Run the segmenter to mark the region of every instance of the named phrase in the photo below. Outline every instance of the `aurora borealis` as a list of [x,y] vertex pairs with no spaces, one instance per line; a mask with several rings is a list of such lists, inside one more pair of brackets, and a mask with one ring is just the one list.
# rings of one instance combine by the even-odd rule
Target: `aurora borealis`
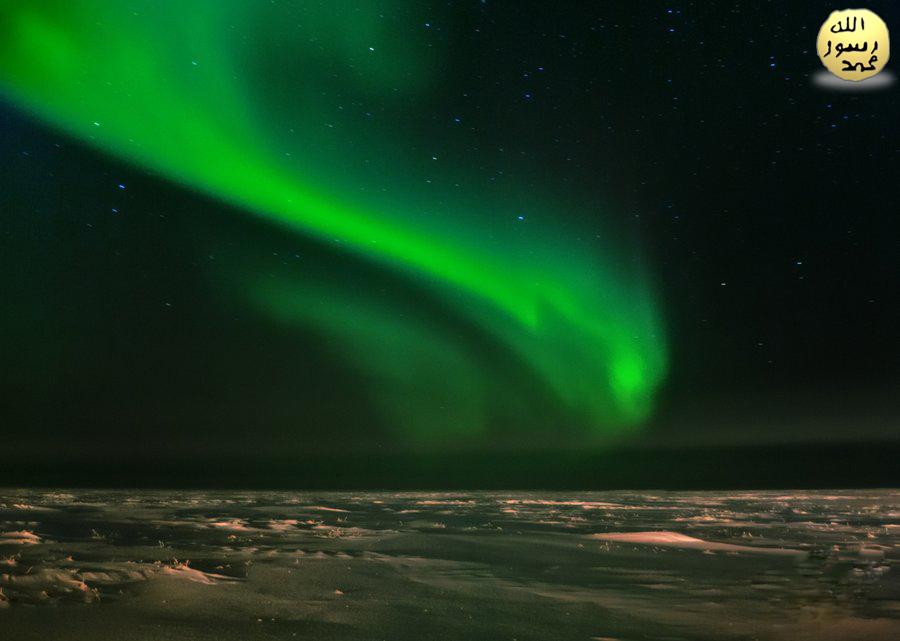
[[[427,16],[413,3],[261,3],[250,0],[192,0],[187,2],[71,0],[26,3],[9,0],[0,4],[0,87],[10,102],[91,146],[297,234],[395,274],[437,301],[457,322],[443,327],[410,316],[361,282],[351,286],[322,273],[273,278],[249,266],[219,271],[243,302],[278,324],[314,329],[373,391],[378,411],[408,434],[468,434],[486,429],[497,394],[508,407],[529,393],[491,363],[498,350],[526,371],[570,413],[598,433],[640,424],[652,414],[655,392],[667,373],[667,349],[660,305],[641,255],[598,215],[596,224],[570,223],[552,180],[539,190],[525,184],[487,195],[467,187],[466,166],[445,167],[426,150],[417,157],[400,144],[419,135],[406,118],[443,75],[450,46],[426,40]],[[460,328],[491,340],[495,349],[482,352],[460,337]]]
[[[829,11],[811,3],[773,4],[460,0],[134,0],[0,0],[0,452],[0,483],[137,487],[549,489],[895,486],[897,477],[900,362],[896,348],[899,223],[891,199],[900,170],[900,101],[892,59],[870,92],[842,91],[816,83],[815,35]],[[891,28],[900,23],[897,3],[875,0],[868,6]]]

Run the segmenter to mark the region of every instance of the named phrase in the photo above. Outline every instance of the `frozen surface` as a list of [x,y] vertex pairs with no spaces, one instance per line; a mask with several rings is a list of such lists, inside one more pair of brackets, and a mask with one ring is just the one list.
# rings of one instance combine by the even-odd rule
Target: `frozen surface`
[[900,555],[900,491],[685,493],[324,493],[0,490],[0,640],[278,639],[445,639],[538,640],[736,639],[831,640],[900,639],[900,575],[895,566]]

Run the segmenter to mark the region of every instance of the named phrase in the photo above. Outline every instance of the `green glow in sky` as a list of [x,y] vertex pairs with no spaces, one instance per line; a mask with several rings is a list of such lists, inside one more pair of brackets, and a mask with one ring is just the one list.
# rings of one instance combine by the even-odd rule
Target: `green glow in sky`
[[[408,152],[416,133],[397,116],[427,97],[451,53],[427,42],[415,2],[259,2],[255,0],[133,0],[0,0],[0,89],[9,101],[89,144],[174,181],[389,270],[416,283],[521,363],[562,405],[600,432],[640,423],[651,413],[654,393],[665,374],[666,354],[657,302],[642,267],[608,242],[603,244],[565,224],[566,213],[545,196],[522,196],[529,188],[510,190],[505,199],[482,196],[476,187],[453,189],[452,182],[476,170],[460,166],[443,169],[446,187],[423,188],[423,159]],[[368,382],[385,415],[410,432],[469,433],[483,428],[498,394],[514,399],[525,392],[501,383],[485,358],[448,331],[403,315],[372,292],[303,279],[278,281],[250,271],[235,276],[235,291],[262,313],[278,322],[317,329]],[[516,213],[529,210],[523,224]]]

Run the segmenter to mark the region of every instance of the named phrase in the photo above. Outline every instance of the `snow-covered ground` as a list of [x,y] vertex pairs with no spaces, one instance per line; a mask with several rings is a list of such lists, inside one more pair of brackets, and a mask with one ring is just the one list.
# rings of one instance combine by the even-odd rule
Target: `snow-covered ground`
[[660,492],[516,493],[350,493],[0,490],[0,640],[198,639],[542,639],[704,639],[853,640],[900,639],[900,491],[673,493]]

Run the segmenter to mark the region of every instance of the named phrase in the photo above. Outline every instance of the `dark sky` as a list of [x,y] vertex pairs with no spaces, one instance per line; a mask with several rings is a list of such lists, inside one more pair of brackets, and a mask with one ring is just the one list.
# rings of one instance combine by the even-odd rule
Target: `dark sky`
[[[449,486],[793,485],[896,484],[900,441],[900,352],[898,348],[900,233],[895,198],[900,170],[900,84],[875,92],[836,92],[814,87],[816,32],[829,11],[814,3],[497,2],[419,3],[436,16],[434,37],[448,56],[426,99],[406,106],[414,120],[409,138],[397,142],[412,149],[439,141],[443,153],[470,174],[502,171],[505,180],[576,204],[561,224],[592,225],[596,216],[640,251],[658,295],[669,349],[669,371],[651,417],[633,434],[585,442],[565,429],[552,401],[538,398],[521,418],[513,411],[479,439],[408,442],[377,417],[372,394],[312,333],[299,334],[258,314],[222,284],[229,272],[285,273],[296,254],[313,277],[392,291],[397,308],[435,324],[444,312],[398,275],[358,262],[328,244],[304,238],[70,137],[9,102],[0,103],[0,427],[4,482]],[[893,2],[867,3],[900,33],[900,11]],[[446,121],[460,118],[461,133],[447,133]]]

